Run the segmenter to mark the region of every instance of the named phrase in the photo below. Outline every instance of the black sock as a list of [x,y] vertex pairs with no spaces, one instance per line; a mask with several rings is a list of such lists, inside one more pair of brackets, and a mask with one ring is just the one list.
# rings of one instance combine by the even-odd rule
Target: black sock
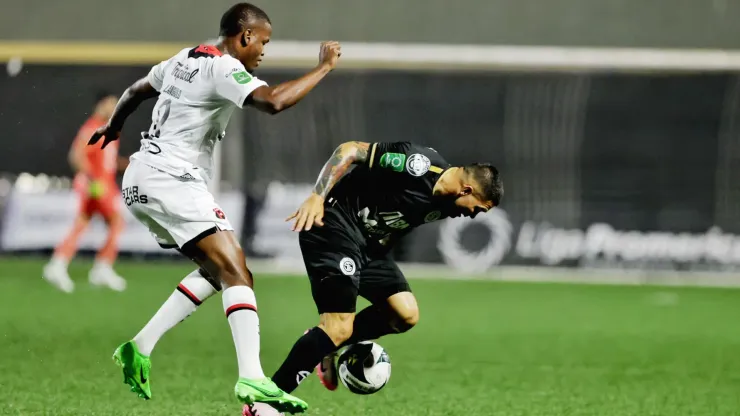
[[271,379],[285,392],[290,393],[295,390],[298,386],[313,370],[321,361],[324,357],[337,349],[337,347],[328,335],[320,328],[314,327],[305,334],[295,343],[288,356]]
[[342,347],[362,341],[371,340],[375,340],[385,335],[399,332],[391,326],[391,317],[389,313],[379,307],[370,305],[356,315],[353,326],[353,332],[350,338],[341,345]]

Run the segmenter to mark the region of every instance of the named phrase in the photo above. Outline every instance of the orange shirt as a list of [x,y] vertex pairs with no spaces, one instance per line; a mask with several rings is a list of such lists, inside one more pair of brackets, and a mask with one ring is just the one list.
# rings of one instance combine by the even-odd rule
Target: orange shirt
[[[89,170],[89,175],[96,180],[109,184],[114,184],[116,179],[117,171],[117,163],[119,147],[119,142],[115,141],[108,144],[105,149],[101,149],[103,140],[92,146],[87,146],[87,142],[98,128],[104,125],[107,121],[91,116],[83,125],[80,129],[75,140],[74,146],[81,146],[80,142],[84,142],[84,148],[85,156]],[[80,172],[75,179],[76,186],[86,187],[88,182],[88,178]]]

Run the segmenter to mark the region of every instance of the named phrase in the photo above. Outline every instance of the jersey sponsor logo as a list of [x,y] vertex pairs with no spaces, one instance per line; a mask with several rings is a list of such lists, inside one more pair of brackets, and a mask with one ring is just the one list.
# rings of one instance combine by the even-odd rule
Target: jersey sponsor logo
[[399,153],[386,153],[381,156],[379,163],[381,168],[387,168],[392,170],[396,172],[402,172],[406,161],[406,155]]
[[245,84],[249,83],[252,79],[251,75],[245,71],[240,71],[242,72],[237,72],[232,74],[232,76],[238,84]]
[[380,212],[379,214],[385,223],[389,228],[398,229],[405,229],[410,225],[403,219],[404,215],[400,212]]
[[345,257],[340,260],[339,265],[340,270],[344,275],[351,276],[355,274],[356,269],[356,265],[353,259],[349,258],[350,257]]
[[365,230],[369,233],[376,235],[387,236],[388,232],[387,227],[396,230],[402,230],[409,227],[409,223],[404,218],[404,214],[400,212],[380,212],[372,217],[370,215],[370,208],[365,208],[358,213],[358,216],[362,219]]
[[424,219],[425,223],[428,223],[433,222],[437,220],[441,217],[441,212],[439,211],[432,211],[426,215]]
[[414,176],[418,177],[423,175],[430,170],[431,163],[429,158],[422,154],[412,154],[408,159],[406,163],[406,169],[408,173]]
[[127,187],[122,189],[122,196],[126,205],[126,206],[130,206],[135,203],[146,204],[148,203],[148,197],[145,195],[139,193],[138,186]]
[[213,210],[217,218],[224,220],[226,219],[225,213],[219,208],[214,208]]
[[172,76],[176,79],[178,79],[189,83],[193,83],[193,78],[199,73],[199,67],[193,70],[189,70],[189,68],[181,63],[178,62],[172,72]]

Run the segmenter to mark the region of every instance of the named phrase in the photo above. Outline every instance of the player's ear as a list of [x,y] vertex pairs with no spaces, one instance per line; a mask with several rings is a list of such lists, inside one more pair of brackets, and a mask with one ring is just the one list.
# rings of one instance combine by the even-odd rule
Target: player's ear
[[473,193],[473,189],[472,186],[465,184],[463,184],[459,194],[460,197],[469,195]]
[[248,44],[251,36],[251,29],[247,29],[247,30],[243,32],[241,39],[241,46],[243,47],[247,47]]

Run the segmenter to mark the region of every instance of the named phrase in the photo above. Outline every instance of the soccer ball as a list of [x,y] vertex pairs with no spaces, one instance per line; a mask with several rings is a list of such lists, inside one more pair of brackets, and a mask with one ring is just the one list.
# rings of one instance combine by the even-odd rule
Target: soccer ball
[[366,341],[349,346],[340,356],[338,360],[338,367],[339,377],[343,385],[349,390],[354,393],[363,395],[375,393],[384,387],[390,378],[391,372],[391,365],[389,357],[384,348],[374,342]]

